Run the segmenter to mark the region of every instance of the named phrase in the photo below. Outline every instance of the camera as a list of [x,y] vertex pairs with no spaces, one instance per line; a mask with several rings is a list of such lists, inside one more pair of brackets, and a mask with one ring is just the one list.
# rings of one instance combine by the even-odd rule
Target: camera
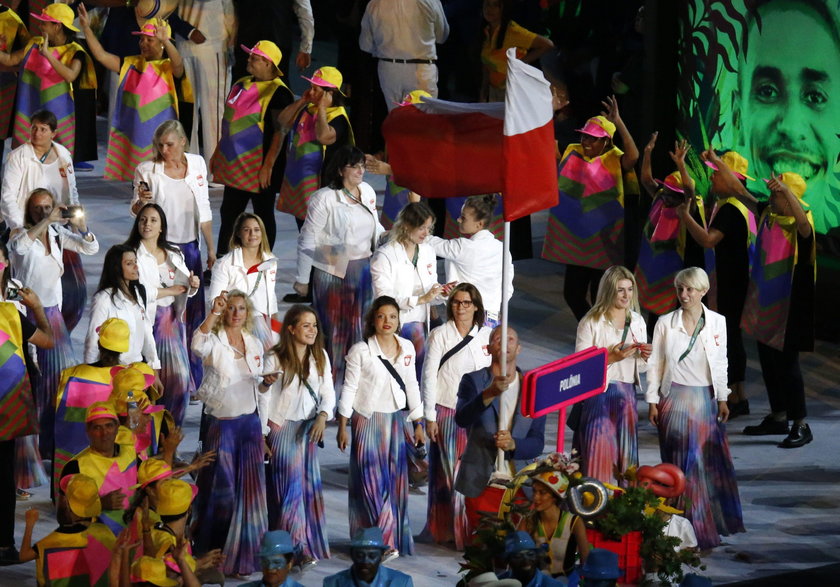
[[9,302],[18,301],[22,299],[19,288],[14,286],[8,286],[5,292],[5,300]]
[[64,219],[79,218],[84,216],[84,211],[83,207],[78,205],[68,206],[64,209],[62,211],[61,217]]

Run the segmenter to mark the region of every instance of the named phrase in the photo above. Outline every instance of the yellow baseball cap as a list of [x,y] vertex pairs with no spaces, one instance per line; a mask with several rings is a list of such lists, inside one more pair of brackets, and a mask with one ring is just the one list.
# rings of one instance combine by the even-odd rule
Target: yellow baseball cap
[[608,120],[606,117],[599,115],[600,116],[591,117],[582,128],[575,130],[578,132],[596,137],[607,137],[612,138],[616,130],[615,124]]
[[101,513],[102,509],[99,494],[99,489],[95,480],[88,476],[83,474],[66,475],[60,480],[59,487],[64,494],[70,509],[73,513],[82,518],[89,518],[97,516]]
[[120,369],[113,374],[112,385],[112,391],[108,399],[113,403],[118,415],[127,415],[127,398],[129,391],[133,392],[135,401],[146,404],[149,400],[145,390],[150,384],[147,378],[140,370],[129,366]]
[[275,43],[265,40],[260,40],[251,48],[241,44],[240,47],[248,54],[254,54],[264,58],[271,62],[278,68],[282,58],[282,53]]
[[324,66],[315,71],[315,72],[311,78],[300,76],[304,79],[315,85],[335,89],[344,95],[340,88],[343,82],[343,76],[337,68],[329,66]]
[[143,488],[154,482],[171,477],[173,474],[171,467],[163,460],[159,458],[149,458],[141,463],[138,469],[137,478],[138,484],[134,488]]
[[188,510],[192,502],[198,491],[198,487],[179,479],[164,479],[157,487],[157,505],[156,510],[158,514],[162,516],[182,514]]
[[148,556],[143,556],[131,565],[131,579],[132,583],[140,583],[147,582],[160,587],[175,587],[179,584],[177,580],[167,577],[166,572],[167,567],[164,561]]
[[73,26],[75,15],[72,8],[68,4],[57,3],[48,5],[42,10],[40,14],[30,13],[32,17],[38,20],[48,22],[53,22],[61,24],[65,27],[74,32],[79,32],[79,29]]
[[[744,179],[755,180],[747,174],[749,164],[748,160],[735,151],[731,150],[725,152],[720,158],[733,172],[739,179],[744,180]],[[717,165],[709,161],[705,161],[705,164],[713,170],[718,171]]]
[[[807,188],[807,184],[803,178],[799,174],[792,172],[784,172],[778,177],[791,191],[797,198],[801,200]],[[771,179],[768,178],[763,181],[768,184]]]
[[116,352],[123,353],[129,351],[129,346],[130,330],[127,322],[119,318],[109,318],[102,323],[97,329],[99,336],[99,344],[104,348]]
[[152,18],[145,22],[139,31],[133,31],[131,35],[139,35],[151,37],[156,37],[156,28],[164,28],[168,39],[172,39],[171,28],[165,20],[160,18]]
[[118,417],[112,402],[101,401],[99,402],[95,402],[88,407],[86,411],[85,422],[87,423],[99,419],[112,419],[118,422]]
[[396,104],[399,106],[405,106],[414,104],[418,104],[422,102],[424,98],[432,98],[432,95],[428,92],[424,90],[415,90],[405,95],[402,101]]
[[[685,193],[684,184],[679,171],[674,171],[663,180],[655,180],[657,183],[677,193]],[[689,178],[690,186],[694,185],[693,179]]]

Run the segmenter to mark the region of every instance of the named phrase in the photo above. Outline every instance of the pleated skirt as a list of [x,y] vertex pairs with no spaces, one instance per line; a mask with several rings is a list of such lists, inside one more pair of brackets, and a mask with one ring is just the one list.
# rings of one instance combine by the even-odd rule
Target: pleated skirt
[[617,466],[618,470],[622,472],[633,466],[638,466],[638,443],[637,428],[638,418],[634,384],[630,383],[611,381],[604,392],[582,401],[580,424],[573,437],[573,446],[579,453],[581,460],[581,470],[585,476],[593,477],[605,483],[616,483],[613,467]]
[[48,483],[49,479],[41,458],[38,447],[38,435],[35,434],[14,438],[15,450],[14,475],[16,487],[22,489],[26,489],[40,486]]
[[468,535],[468,527],[463,495],[453,489],[454,481],[458,469],[459,457],[465,451],[467,440],[466,429],[457,426],[455,422],[455,410],[437,404],[436,409],[436,419],[438,427],[438,442],[429,442],[429,467],[428,516],[424,534],[429,533],[436,543],[454,542],[457,550],[463,551]]
[[726,435],[725,424],[717,422],[718,410],[710,387],[696,386],[686,386],[673,383],[668,396],[660,400],[659,407],[660,418],[659,431],[661,458],[663,462],[671,463],[681,468],[686,475],[686,490],[676,507],[686,510],[684,516],[690,520],[695,531],[700,549],[707,549],[720,544],[720,536],[744,531],[742,511],[734,469]]
[[286,421],[279,425],[270,421],[270,430],[267,441],[272,453],[267,472],[267,486],[269,530],[285,530],[291,534],[293,544],[301,546],[303,556],[319,559],[329,558],[330,552],[326,533],[327,529],[317,444],[310,441],[308,437],[314,420]]
[[354,536],[360,529],[377,526],[382,530],[384,542],[404,554],[413,554],[413,541],[408,518],[408,484],[407,463],[403,427],[404,413],[400,411],[393,413],[374,412],[369,419],[354,413],[351,419],[352,427],[348,498],[350,535]]
[[261,569],[258,555],[261,540],[268,527],[265,487],[265,468],[263,462],[263,440],[259,416],[255,413],[231,419],[220,419],[207,415],[207,430],[203,449],[217,451],[216,461],[200,471],[197,481],[199,491],[194,504],[194,517],[193,534],[195,546],[194,551],[200,555],[218,547],[226,557],[222,567],[224,574],[250,574]]
[[346,354],[352,345],[362,340],[363,318],[372,300],[372,286],[369,259],[350,260],[344,279],[314,268],[312,280],[313,307],[316,312],[320,327],[323,332],[327,351],[332,365],[333,375],[336,390],[340,389],[343,382]]
[[203,323],[206,314],[205,303],[205,295],[203,283],[203,269],[200,248],[197,240],[187,243],[177,243],[184,257],[186,267],[202,280],[202,284],[195,295],[187,299],[185,317],[187,341],[187,347],[189,355],[192,379],[196,387],[200,386],[203,372],[202,360],[193,353],[191,344],[194,331]]
[[190,396],[196,389],[192,380],[187,343],[186,325],[176,315],[175,304],[164,307],[158,306],[153,329],[153,333],[161,366],[159,377],[164,387],[163,394],[158,403],[164,405],[173,417],[176,426],[181,427],[184,420]]
[[[39,449],[42,458],[51,460],[53,456],[57,389],[61,373],[65,368],[76,364],[69,333],[66,327],[62,313],[58,306],[52,306],[43,309],[52,328],[54,340],[54,347],[50,349],[37,348],[37,358],[40,372],[32,382],[39,418],[40,426]],[[32,312],[28,311],[28,315],[32,320]]]
[[83,316],[87,299],[87,282],[81,260],[81,256],[78,252],[64,249],[63,254],[64,271],[61,277],[62,291],[62,313],[68,332],[72,332]]

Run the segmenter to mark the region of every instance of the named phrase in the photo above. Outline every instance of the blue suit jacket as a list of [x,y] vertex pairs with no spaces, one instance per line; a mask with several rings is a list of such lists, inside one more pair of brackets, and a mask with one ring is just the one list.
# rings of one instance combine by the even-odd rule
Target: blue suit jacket
[[[368,584],[371,587],[413,587],[413,581],[410,575],[380,565],[377,574],[372,582]],[[345,570],[325,578],[323,582],[323,587],[358,587],[352,574],[352,569],[349,568]]]
[[[495,467],[496,450],[494,436],[498,429],[498,417],[499,397],[495,398],[488,406],[484,405],[481,394],[490,384],[493,378],[490,367],[463,375],[459,388],[455,419],[458,426],[467,429],[468,437],[466,448],[461,458],[459,471],[455,481],[454,488],[467,497],[477,497],[484,491]],[[544,446],[545,417],[533,419],[522,415],[519,399],[512,422],[511,431],[516,447],[505,456],[515,461],[522,461],[535,458],[542,454]],[[525,464],[520,462],[515,464],[518,471]]]

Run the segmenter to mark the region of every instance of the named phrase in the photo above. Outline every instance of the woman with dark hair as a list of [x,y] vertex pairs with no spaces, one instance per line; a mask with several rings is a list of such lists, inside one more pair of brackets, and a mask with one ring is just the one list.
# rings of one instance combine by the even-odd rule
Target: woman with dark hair
[[[12,232],[23,228],[27,200],[34,190],[41,188],[49,191],[57,205],[78,206],[79,198],[71,153],[56,140],[58,124],[55,114],[46,110],[39,110],[32,115],[29,141],[12,151],[3,167],[2,192],[0,196],[0,214]],[[68,331],[72,331],[79,321],[85,309],[87,298],[85,273],[78,253],[65,249],[63,256],[64,271],[61,277],[62,285],[62,311]]]
[[55,204],[52,194],[44,189],[35,189],[27,200],[24,230],[18,231],[13,235],[9,243],[9,250],[14,266],[13,276],[25,284],[30,284],[42,301],[45,312],[53,330],[54,344],[50,349],[37,349],[38,373],[31,381],[37,402],[41,429],[40,436],[40,450],[43,458],[52,459],[53,451],[56,392],[60,374],[66,368],[77,362],[61,309],[63,300],[62,282],[64,251],[69,250],[78,254],[93,255],[99,251],[99,243],[87,226],[84,214],[75,215],[68,220],[62,218],[66,208]]
[[253,328],[251,333],[261,341],[266,349],[272,346],[277,340],[270,328],[271,317],[277,312],[277,302],[275,287],[277,267],[276,258],[270,250],[264,225],[259,215],[243,212],[236,219],[228,246],[228,253],[215,264],[212,273],[209,294],[212,300],[223,292],[237,289],[247,292],[255,311]]
[[77,106],[75,102],[76,95],[81,90],[96,91],[97,83],[93,62],[81,45],[75,41],[75,33],[79,31],[73,24],[75,16],[72,8],[67,3],[48,4],[39,14],[31,14],[38,21],[42,36],[33,38],[21,49],[12,53],[0,52],[0,64],[9,67],[20,66],[22,74],[19,78],[15,107],[14,136],[16,144],[24,144],[29,138],[25,130],[32,126],[32,115],[46,106],[60,119],[57,139],[75,156],[78,143],[81,158],[75,158],[76,162],[96,159],[96,145],[95,118],[85,117],[83,121],[76,119]]
[[488,230],[496,204],[496,195],[470,196],[462,207],[458,225],[461,237],[449,240],[431,236],[428,240],[436,255],[446,259],[446,283],[461,282],[473,284],[481,293],[486,312],[484,324],[493,328],[498,325],[502,301],[502,258],[506,266],[508,292],[507,297],[508,301],[513,293],[513,281],[514,269],[510,254],[504,251],[503,244]]
[[270,384],[270,389],[260,386],[261,414],[264,428],[268,427],[267,444],[271,454],[267,474],[267,488],[269,508],[269,530],[286,530],[291,534],[293,543],[302,547],[298,562],[302,569],[314,565],[316,561],[330,556],[326,532],[326,520],[317,447],[322,446],[326,422],[331,419],[336,403],[329,360],[315,314],[309,306],[294,305],[285,314],[279,342],[266,354],[264,384]]
[[276,210],[289,213],[296,217],[299,229],[307,216],[307,206],[310,196],[320,187],[330,182],[324,174],[332,158],[341,147],[355,144],[348,115],[344,107],[344,95],[340,90],[343,80],[342,74],[334,67],[321,67],[309,78],[303,78],[310,82],[310,87],[301,98],[285,108],[280,115],[280,121],[288,135],[285,170]]
[[377,526],[382,530],[384,542],[390,547],[382,560],[413,552],[413,541],[407,511],[408,473],[403,423],[406,418],[414,422],[414,439],[418,444],[424,441],[422,422],[422,406],[414,365],[416,357],[411,342],[398,336],[400,307],[392,297],[384,296],[375,299],[365,317],[364,339],[351,347],[347,357],[346,377],[339,402],[337,442],[340,450],[344,451],[348,444],[347,421],[351,420],[352,436],[349,477],[349,501],[350,535],[354,536],[361,529]]
[[196,554],[201,555],[220,547],[225,558],[222,569],[226,575],[248,575],[260,569],[259,552],[261,538],[267,530],[264,454],[264,443],[258,410],[258,387],[267,388],[259,378],[264,372],[262,343],[250,333],[254,316],[253,306],[244,291],[232,290],[214,298],[210,313],[194,335],[193,350],[204,360],[205,377],[196,395],[203,401],[207,428],[204,442],[205,449],[217,452],[218,459],[199,473],[196,483],[199,489],[194,505],[193,535]]
[[462,550],[467,541],[468,531],[463,495],[453,490],[456,467],[459,457],[465,450],[467,438],[466,429],[457,426],[454,419],[458,388],[463,375],[490,366],[491,358],[487,349],[491,329],[485,326],[485,312],[481,294],[475,286],[469,283],[460,283],[450,291],[447,306],[447,322],[431,331],[427,341],[427,350],[422,372],[421,389],[428,436],[432,442],[429,451],[429,478],[427,531],[438,544],[455,541],[456,549]]
[[396,299],[401,309],[400,317],[401,329],[399,335],[412,341],[417,357],[418,378],[422,368],[425,341],[431,317],[431,305],[450,289],[439,284],[437,277],[437,264],[434,249],[424,242],[432,232],[436,216],[425,203],[417,202],[406,205],[399,213],[395,224],[389,234],[389,242],[378,248],[371,260],[371,272],[374,297],[390,296]]
[[485,30],[485,37],[481,52],[481,58],[484,65],[481,95],[482,101],[504,101],[507,71],[507,62],[506,51],[510,48],[516,48],[517,58],[526,63],[533,63],[554,46],[551,40],[523,28],[510,18],[514,0],[483,0],[483,16],[488,25]]
[[140,277],[136,254],[131,246],[124,244],[112,246],[106,253],[103,263],[103,270],[97,291],[92,300],[90,322],[86,339],[84,361],[91,364],[99,358],[98,337],[98,329],[108,318],[120,318],[129,325],[129,339],[128,350],[121,354],[121,363],[145,362],[155,370],[161,369],[153,334],[152,322],[147,313],[148,295],[143,285],[139,282]]
[[153,323],[153,334],[161,364],[160,377],[164,392],[160,401],[172,415],[177,427],[182,425],[190,395],[195,391],[195,383],[191,376],[187,340],[187,326],[185,322],[185,309],[188,297],[195,295],[200,286],[200,278],[188,270],[180,248],[167,240],[167,218],[161,206],[152,203],[144,205],[139,211],[126,244],[136,251],[140,283],[145,287],[147,299],[147,316]]
[[[151,160],[141,162],[134,171],[134,195],[129,211],[134,217],[144,205],[150,203],[158,204],[166,217],[168,225],[168,239],[181,250],[187,268],[194,275],[201,276],[204,268],[201,257],[201,243],[203,239],[207,254],[206,268],[212,269],[216,259],[212,226],[212,211],[210,206],[206,165],[201,156],[185,152],[188,147],[186,133],[181,123],[176,120],[166,120],[156,127],[152,141],[153,155]],[[191,343],[192,334],[205,318],[205,304],[204,289],[202,284],[186,302],[187,349]],[[195,384],[201,384],[201,361],[190,353],[190,367]]]
[[376,196],[373,188],[363,181],[365,169],[365,154],[357,148],[347,145],[338,150],[331,161],[326,173],[327,186],[312,194],[308,207],[305,221],[298,238],[296,292],[305,297],[312,288],[313,306],[318,316],[332,364],[334,380],[339,386],[343,378],[345,356],[350,345],[362,338],[362,318],[370,302],[372,295],[370,260],[379,236],[384,230],[379,222],[376,209]]

